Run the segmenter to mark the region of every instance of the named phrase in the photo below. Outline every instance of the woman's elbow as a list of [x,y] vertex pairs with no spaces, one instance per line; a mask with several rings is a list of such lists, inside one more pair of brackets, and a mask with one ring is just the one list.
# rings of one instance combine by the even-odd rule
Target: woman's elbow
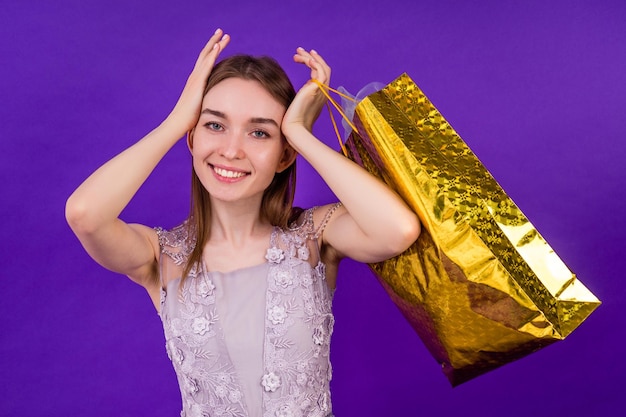
[[87,234],[95,228],[94,222],[90,220],[88,205],[79,198],[78,199],[74,194],[67,199],[65,206],[65,217],[68,224],[75,234]]
[[393,248],[394,256],[398,255],[408,249],[418,238],[421,232],[421,224],[418,217],[413,214],[400,223],[396,235],[396,241]]

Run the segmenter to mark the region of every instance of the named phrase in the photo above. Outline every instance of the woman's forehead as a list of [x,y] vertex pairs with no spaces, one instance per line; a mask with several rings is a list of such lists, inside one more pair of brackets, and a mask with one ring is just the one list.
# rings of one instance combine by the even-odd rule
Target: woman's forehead
[[265,89],[262,84],[257,81],[239,78],[229,78],[220,82],[211,88],[204,97],[202,105],[202,110],[208,109],[220,112],[232,117],[239,115],[250,117],[275,117],[282,116],[286,110],[284,106]]
[[266,88],[259,81],[232,77],[219,82],[209,90],[205,96],[205,100],[208,96],[212,102],[221,99],[227,99],[231,97],[237,97],[255,98],[258,100],[270,100],[278,102]]

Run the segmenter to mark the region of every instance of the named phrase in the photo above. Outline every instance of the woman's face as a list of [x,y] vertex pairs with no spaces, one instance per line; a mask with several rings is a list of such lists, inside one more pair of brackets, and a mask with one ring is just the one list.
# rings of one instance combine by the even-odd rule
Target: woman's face
[[229,78],[220,82],[207,92],[203,100],[200,116],[194,132],[191,149],[194,169],[198,177],[213,199],[225,201],[241,201],[252,200],[260,202],[264,191],[270,184],[276,172],[282,171],[290,165],[295,157],[295,153],[282,137],[280,126],[286,110],[284,106],[271,96],[258,82],[239,78]]

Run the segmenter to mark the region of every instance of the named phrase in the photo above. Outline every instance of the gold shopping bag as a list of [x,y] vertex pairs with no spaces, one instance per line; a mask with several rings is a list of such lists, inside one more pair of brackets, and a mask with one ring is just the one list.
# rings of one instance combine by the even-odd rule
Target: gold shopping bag
[[[422,235],[408,250],[399,256],[370,266],[394,303],[398,307],[442,368],[453,387],[568,336],[601,303],[571,272],[507,195],[468,147],[410,78],[405,73],[389,85],[357,102],[351,126],[353,130],[342,149],[347,156],[381,179],[397,192],[418,215],[422,223]],[[338,105],[331,99],[349,124],[349,119]]]

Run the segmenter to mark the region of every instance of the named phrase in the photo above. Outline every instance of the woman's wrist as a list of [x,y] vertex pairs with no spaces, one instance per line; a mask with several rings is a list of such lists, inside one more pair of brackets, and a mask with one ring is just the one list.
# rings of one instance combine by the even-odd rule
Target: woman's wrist
[[186,135],[191,129],[177,117],[173,114],[171,114],[164,120],[163,120],[156,130],[160,131],[162,133],[166,136],[171,138],[172,140],[177,141],[186,136]]
[[283,126],[282,132],[290,145],[297,151],[300,152],[300,144],[307,140],[316,139],[313,135],[310,129],[308,129],[303,125],[298,123],[294,123],[287,126]]

